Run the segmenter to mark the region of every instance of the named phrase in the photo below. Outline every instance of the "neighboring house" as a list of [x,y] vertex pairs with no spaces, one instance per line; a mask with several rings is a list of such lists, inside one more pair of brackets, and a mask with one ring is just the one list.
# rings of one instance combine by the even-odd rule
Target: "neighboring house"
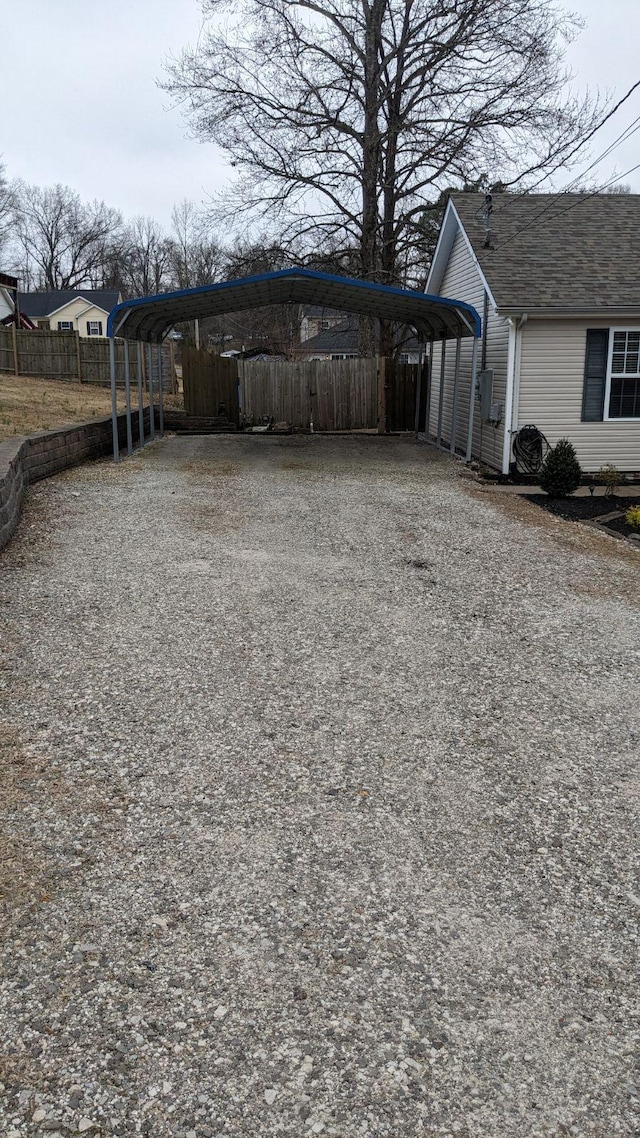
[[[341,321],[301,343],[295,353],[302,358],[317,360],[358,358],[358,348],[359,328],[357,316],[342,317]],[[408,336],[401,346],[401,350],[398,355],[398,363],[419,363],[419,346],[414,336]]]
[[39,328],[56,331],[77,331],[81,337],[106,337],[107,320],[109,313],[123,299],[119,290],[86,290],[82,289],[32,293],[20,293],[19,298],[20,308]]
[[[524,425],[535,424],[553,446],[562,436],[571,439],[585,472],[595,472],[608,462],[629,473],[640,472],[640,195],[579,194],[545,195],[494,195],[489,212],[484,194],[453,194],[448,201],[425,291],[470,302],[483,318],[483,336],[478,355],[480,374],[474,414],[472,454],[505,474],[511,469],[513,436]],[[451,443],[456,344],[448,343],[445,349],[443,396],[440,402],[441,347],[434,345],[429,403],[429,434],[437,437],[440,418],[442,441]],[[462,342],[455,430],[455,448],[465,452],[470,391],[472,341]]]
[[[0,325],[7,327],[16,324],[16,300],[18,293],[18,278],[0,271]],[[35,325],[24,313],[19,310],[19,326],[26,330],[34,329]]]
[[345,320],[346,314],[332,309],[314,305],[302,305],[300,313],[300,341],[304,342],[316,336],[320,333],[341,324]]
[[346,318],[341,314],[340,319],[329,327],[308,338],[302,340],[296,352],[301,358],[318,360],[358,358],[358,325],[357,318],[351,317]]
[[18,282],[16,278],[7,274],[0,273],[0,323],[11,320],[15,313],[15,304]]

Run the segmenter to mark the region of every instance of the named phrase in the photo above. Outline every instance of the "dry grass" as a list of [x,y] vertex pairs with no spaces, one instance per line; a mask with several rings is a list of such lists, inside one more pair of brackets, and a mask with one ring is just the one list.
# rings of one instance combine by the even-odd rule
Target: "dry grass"
[[[109,389],[78,383],[29,377],[1,375],[0,380],[0,441],[7,438],[24,435],[40,430],[55,428],[110,414],[111,400]],[[119,393],[118,400],[119,409],[124,410],[124,393]],[[135,392],[133,398],[135,404]]]

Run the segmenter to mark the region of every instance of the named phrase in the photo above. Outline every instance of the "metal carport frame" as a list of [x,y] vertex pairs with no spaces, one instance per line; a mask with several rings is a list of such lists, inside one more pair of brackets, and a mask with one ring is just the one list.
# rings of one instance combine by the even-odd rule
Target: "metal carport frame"
[[[401,323],[413,328],[422,342],[474,337],[467,461],[470,457],[477,356],[475,347],[481,334],[481,319],[474,307],[465,302],[361,280],[332,275],[304,268],[292,268],[225,282],[125,301],[113,309],[108,318],[107,331],[110,341],[110,358],[114,449],[114,460],[119,461],[115,361],[115,336],[125,339],[125,382],[127,417],[127,452],[131,453],[131,418],[128,340],[144,341],[151,345],[159,345],[176,323],[274,304],[294,303],[313,304]],[[161,354],[158,350],[159,368],[159,413],[162,421]],[[456,351],[455,388],[457,392],[460,352]],[[138,390],[141,390],[141,353],[138,353]],[[151,429],[155,432],[153,402],[151,408]]]

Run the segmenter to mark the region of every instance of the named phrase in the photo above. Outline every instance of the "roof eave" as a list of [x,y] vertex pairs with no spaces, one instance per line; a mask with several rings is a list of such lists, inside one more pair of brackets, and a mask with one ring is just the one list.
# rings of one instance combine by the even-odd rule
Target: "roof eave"
[[626,306],[622,305],[600,306],[567,305],[539,306],[524,302],[515,304],[498,304],[497,313],[504,316],[512,316],[526,313],[530,319],[538,318],[569,317],[589,319],[606,319],[620,317],[635,317],[640,319],[640,305]]

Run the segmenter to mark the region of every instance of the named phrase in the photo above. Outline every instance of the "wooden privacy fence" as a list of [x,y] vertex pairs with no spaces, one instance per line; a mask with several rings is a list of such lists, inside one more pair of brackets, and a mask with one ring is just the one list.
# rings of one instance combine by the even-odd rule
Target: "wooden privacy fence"
[[[82,382],[104,386],[110,385],[109,343],[106,338],[82,338],[75,332],[17,330],[13,328],[0,328],[0,371],[13,374]],[[164,343],[162,349],[163,390],[174,391],[175,375],[172,344]],[[124,385],[124,340],[116,339],[116,381],[119,387]],[[129,342],[130,371],[132,383],[137,381],[137,343]],[[156,346],[153,350],[154,383],[157,391],[157,377]],[[147,345],[143,345],[143,367],[147,368]]]
[[[385,360],[386,430],[393,432],[411,431],[415,429],[416,419],[416,400],[418,392],[418,379],[420,371],[420,364],[401,364],[391,360]],[[424,369],[422,386],[426,389],[426,380],[427,366],[426,361],[422,365]]]
[[216,417],[223,414],[237,427],[239,423],[238,363],[235,358],[216,356],[206,350],[184,345],[182,351],[182,374],[185,412],[189,415],[201,417]]
[[295,428],[309,428],[312,424],[315,431],[387,430],[392,431],[412,431],[415,425],[419,365],[401,365],[389,360],[370,358],[331,361],[240,360],[217,356],[205,350],[184,346],[182,354],[183,380],[185,410],[189,416],[217,417],[223,407],[228,419],[238,426],[241,419],[254,423],[267,419],[286,423]]
[[333,361],[240,361],[239,366],[242,415],[246,418],[256,420],[269,417],[299,428],[309,428],[310,424],[318,431],[376,429],[378,418],[378,361],[373,358]]

